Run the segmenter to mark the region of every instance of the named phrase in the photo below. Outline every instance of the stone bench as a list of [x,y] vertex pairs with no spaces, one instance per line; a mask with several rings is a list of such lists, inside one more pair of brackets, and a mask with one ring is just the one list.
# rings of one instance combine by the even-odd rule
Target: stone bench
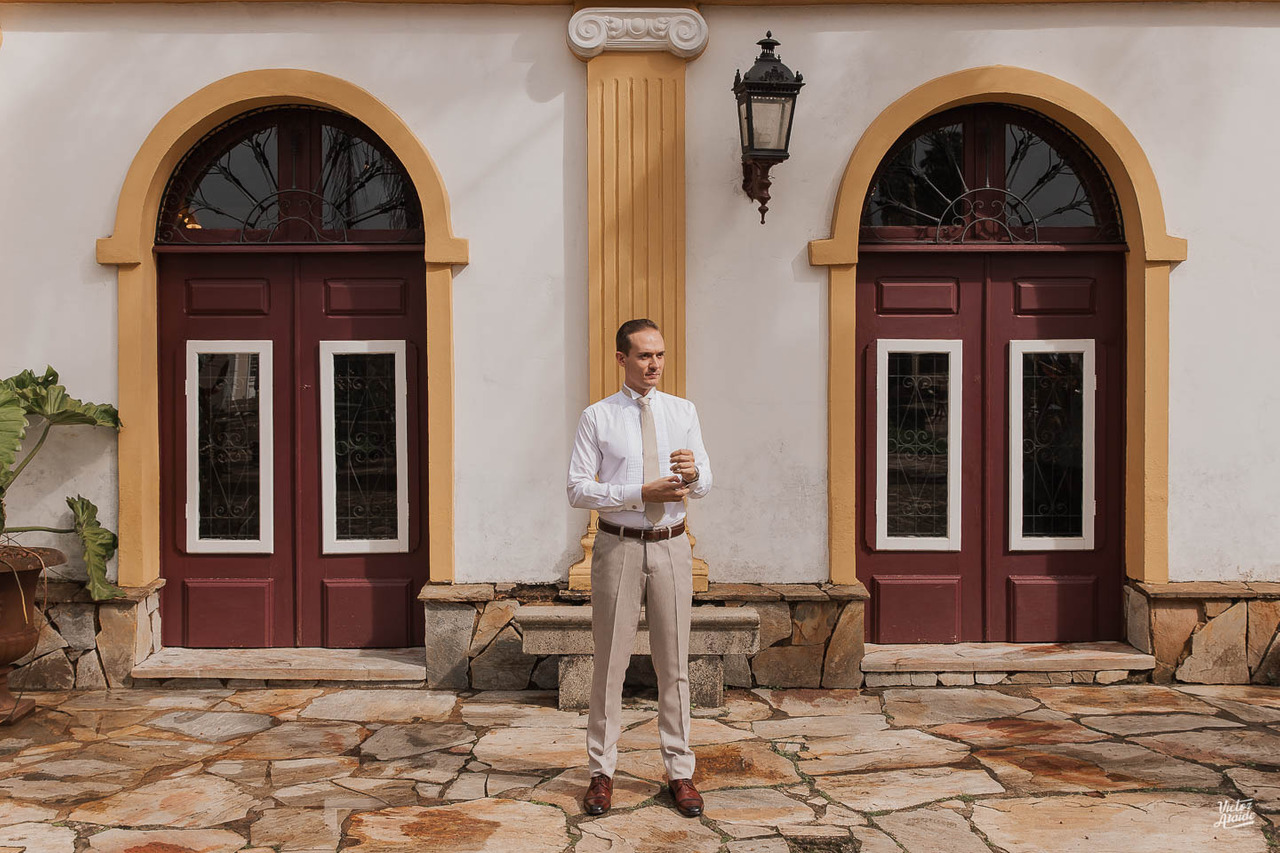
[[[517,608],[514,618],[523,635],[523,652],[533,655],[559,654],[559,707],[563,710],[580,710],[589,706],[594,652],[591,625],[591,606],[527,605]],[[690,698],[693,703],[703,707],[723,706],[723,654],[753,654],[759,650],[759,616],[752,607],[692,607],[689,647]],[[650,655],[650,648],[647,621],[642,609],[633,654]]]

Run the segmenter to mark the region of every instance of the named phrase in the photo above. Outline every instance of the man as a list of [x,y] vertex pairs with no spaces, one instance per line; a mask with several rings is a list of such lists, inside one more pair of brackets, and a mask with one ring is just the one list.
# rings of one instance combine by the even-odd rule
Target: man
[[[713,481],[695,407],[688,401],[656,390],[663,371],[665,344],[657,325],[646,318],[625,322],[616,333],[616,359],[624,371],[624,388],[586,409],[581,417],[568,472],[568,496],[572,507],[598,510],[599,520],[591,567],[594,666],[587,734],[587,747],[591,780],[583,802],[586,813],[599,816],[610,808],[620,729],[622,685],[632,652],[642,601],[645,605],[652,659],[658,682],[661,751],[676,808],[688,818],[702,814],[703,802],[692,781],[695,762],[689,743],[690,719],[688,649],[692,595],[692,554],[685,528],[684,497],[705,497]],[[660,459],[667,459],[670,473],[664,475]]]

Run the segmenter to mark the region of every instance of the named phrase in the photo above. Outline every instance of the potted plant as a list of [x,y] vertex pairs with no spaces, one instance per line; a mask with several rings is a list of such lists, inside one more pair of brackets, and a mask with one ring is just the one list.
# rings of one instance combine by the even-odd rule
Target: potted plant
[[[44,568],[65,562],[65,554],[50,548],[28,548],[15,543],[11,535],[29,532],[76,534],[82,544],[88,579],[86,586],[94,601],[103,601],[124,595],[122,591],[106,579],[106,564],[117,548],[117,535],[99,525],[96,506],[82,495],[65,499],[74,519],[71,528],[61,528],[39,525],[8,527],[5,503],[9,490],[44,445],[53,426],[90,425],[121,429],[117,410],[109,405],[82,402],[69,396],[55,371],[49,366],[40,377],[28,370],[0,382],[0,720],[12,721],[30,711],[33,704],[25,700],[20,707],[8,691],[7,676],[14,662],[33,650],[39,638],[34,617],[36,584]],[[35,445],[23,455],[22,446],[32,420],[44,427]]]

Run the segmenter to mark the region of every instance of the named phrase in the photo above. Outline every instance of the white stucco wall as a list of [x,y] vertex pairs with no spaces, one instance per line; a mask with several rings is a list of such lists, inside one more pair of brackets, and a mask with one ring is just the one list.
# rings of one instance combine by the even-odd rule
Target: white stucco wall
[[[331,74],[361,86],[392,107],[418,135],[438,166],[451,198],[454,233],[470,241],[471,263],[455,272],[456,452],[456,565],[459,580],[555,579],[581,554],[577,540],[585,524],[564,500],[564,469],[578,414],[586,401],[584,95],[581,64],[564,46],[568,8],[531,9],[315,5],[307,7],[5,6],[0,12],[0,283],[7,331],[0,342],[0,376],[52,362],[74,394],[107,403],[116,401],[115,269],[94,262],[95,239],[110,234],[121,181],[145,136],[170,107],[214,80],[252,68],[295,67]],[[114,437],[100,434],[64,438],[41,454],[49,470],[11,498],[14,525],[43,514],[27,506],[28,496],[50,484],[58,494],[38,507],[58,513],[63,490],[95,497],[108,523],[115,524]],[[52,459],[73,442],[89,444],[94,451]],[[16,333],[8,318],[22,317]]]
[[[698,403],[717,470],[717,493],[699,508],[700,545],[715,577],[821,579],[826,568],[826,271],[807,265],[806,240],[830,235],[830,216],[840,178],[859,136],[881,110],[915,86],[960,69],[993,64],[1020,66],[1056,76],[1094,95],[1119,115],[1147,152],[1163,194],[1170,233],[1188,239],[1190,256],[1172,276],[1169,539],[1171,580],[1280,578],[1280,449],[1276,439],[1280,389],[1266,379],[1280,295],[1274,283],[1272,209],[1280,191],[1280,160],[1265,153],[1280,126],[1273,95],[1280,54],[1280,9],[1269,5],[1194,4],[1116,6],[916,7],[702,8],[711,30],[710,45],[688,71],[689,263],[688,267],[689,390]],[[776,168],[767,226],[741,191],[732,84],[734,68],[748,69],[767,28],[782,42],[778,55],[808,81],[798,101],[789,162]]]
[[[1008,63],[1055,75],[1093,94],[1119,115],[1146,150],[1162,188],[1170,232],[1189,239],[1191,257],[1172,274],[1170,561],[1173,580],[1280,577],[1280,456],[1271,440],[1280,394],[1264,377],[1271,320],[1280,304],[1268,267],[1272,199],[1280,193],[1280,160],[1252,153],[1277,135],[1271,81],[1280,55],[1280,7],[1190,4],[1150,6],[704,8],[711,44],[688,69],[688,382],[716,469],[716,490],[692,510],[700,547],[716,580],[820,580],[826,578],[826,270],[807,265],[807,241],[827,236],[837,183],[859,135],[884,106],[923,81],[967,67]],[[115,269],[94,262],[94,240],[109,233],[121,180],[144,137],[168,108],[215,79],[253,68],[298,67],[339,76],[369,90],[399,113],[430,150],[451,196],[454,232],[471,242],[471,262],[455,278],[457,578],[462,581],[558,580],[577,556],[585,515],[564,505],[564,466],[578,413],[586,401],[585,70],[564,46],[569,8],[334,6],[0,6],[0,289],[7,332],[0,341],[0,376],[53,362],[74,394],[100,401],[116,400]],[[766,28],[780,39],[783,60],[805,74],[789,162],[774,170],[774,197],[766,227],[741,191],[731,84],[734,68],[748,68]],[[53,491],[35,510],[12,501],[13,524],[60,512],[62,494],[84,492],[115,522],[113,438],[81,430],[63,435],[28,488]]]

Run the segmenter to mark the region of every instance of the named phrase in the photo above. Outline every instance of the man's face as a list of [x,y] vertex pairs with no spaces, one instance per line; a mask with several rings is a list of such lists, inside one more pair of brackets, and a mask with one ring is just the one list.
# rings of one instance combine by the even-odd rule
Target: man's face
[[644,393],[657,385],[662,375],[665,353],[665,345],[661,332],[647,328],[631,334],[630,339],[630,352],[625,354],[620,352],[616,354],[618,362],[624,369],[626,384],[634,390]]

